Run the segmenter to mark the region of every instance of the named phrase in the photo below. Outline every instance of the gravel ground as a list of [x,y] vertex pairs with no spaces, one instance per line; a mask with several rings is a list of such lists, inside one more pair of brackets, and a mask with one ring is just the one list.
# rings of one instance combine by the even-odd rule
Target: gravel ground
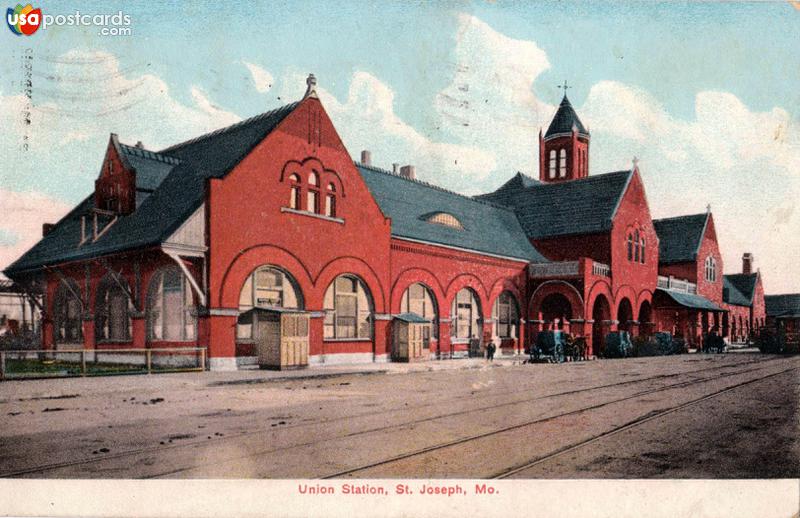
[[[483,360],[434,362],[413,366],[393,364],[316,369],[288,375],[257,371],[0,382],[0,476],[47,478],[285,478],[338,476],[375,477],[442,477],[483,478],[501,475],[538,459],[539,463],[511,474],[522,478],[800,477],[798,435],[800,358],[774,358],[751,353],[629,359],[554,365],[522,365],[511,359],[489,364]],[[653,415],[657,417],[623,431],[614,430]],[[555,457],[550,455],[586,441],[593,442]],[[659,413],[690,403],[687,407],[658,417]]]

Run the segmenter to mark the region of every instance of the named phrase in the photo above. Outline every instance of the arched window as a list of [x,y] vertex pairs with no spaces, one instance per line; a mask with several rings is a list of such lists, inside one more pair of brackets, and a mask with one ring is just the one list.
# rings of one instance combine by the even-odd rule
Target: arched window
[[[254,307],[271,308],[282,308],[303,309],[303,303],[302,294],[295,280],[287,273],[277,267],[265,265],[257,268],[247,278],[240,293],[239,310],[242,314]],[[255,313],[251,313],[246,322],[240,319],[237,329],[237,339],[253,339],[253,325],[258,317]]]
[[645,264],[645,238],[641,236],[641,247],[640,260],[641,264]]
[[307,205],[306,210],[310,212],[318,213],[320,212],[319,201],[320,196],[319,189],[319,176],[315,170],[314,172],[310,173],[308,182],[309,186],[307,194]]
[[507,291],[503,291],[497,298],[493,307],[492,314],[495,329],[493,334],[502,338],[518,338],[518,327],[519,319],[517,302],[513,294]]
[[54,299],[53,313],[54,335],[55,342],[60,344],[73,343],[83,343],[82,322],[82,304],[79,298],[80,290],[76,282],[71,279],[67,281],[62,281],[57,289]]
[[562,178],[566,177],[567,165],[567,154],[566,149],[561,148],[560,152],[559,169],[559,177]]
[[289,177],[290,183],[290,189],[289,208],[297,210],[300,210],[300,203],[301,198],[300,189],[300,179],[297,174],[293,174]]
[[705,262],[705,277],[706,281],[712,282],[716,282],[716,263],[715,259],[710,255]]
[[427,217],[426,222],[441,225],[449,227],[460,230],[463,230],[464,228],[461,222],[453,215],[448,213],[442,212],[437,212]]
[[331,217],[336,217],[336,187],[332,182],[328,186],[327,191],[325,202],[325,215]]
[[114,277],[109,273],[100,283],[97,290],[95,301],[95,340],[116,342],[123,341],[129,341],[131,337],[131,321],[129,312],[131,308],[130,299],[127,294],[127,282],[120,276]]
[[629,261],[633,261],[633,238],[631,234],[628,234],[627,239],[627,257]]
[[633,237],[634,243],[634,261],[639,263],[640,259],[640,237],[639,232],[637,229],[634,233]]
[[149,340],[160,341],[193,341],[196,337],[196,316],[191,285],[180,269],[174,265],[160,270],[153,277],[148,288],[147,307],[147,327]]
[[557,155],[556,150],[550,150],[549,157],[549,178],[555,178],[556,174],[557,160]]
[[402,295],[401,302],[400,311],[404,313],[414,313],[430,321],[431,325],[425,327],[423,336],[424,340],[424,346],[428,348],[431,337],[436,338],[438,331],[438,313],[434,296],[429,288],[421,283],[415,283],[408,287]]
[[372,327],[371,322],[372,306],[371,297],[363,281],[354,275],[345,274],[336,278],[327,289],[324,299],[325,318],[324,323],[324,339],[370,339],[372,335]]
[[451,335],[457,339],[466,339],[475,338],[480,336],[479,322],[481,318],[481,314],[480,305],[476,296],[472,290],[468,288],[464,288],[456,294],[451,307]]

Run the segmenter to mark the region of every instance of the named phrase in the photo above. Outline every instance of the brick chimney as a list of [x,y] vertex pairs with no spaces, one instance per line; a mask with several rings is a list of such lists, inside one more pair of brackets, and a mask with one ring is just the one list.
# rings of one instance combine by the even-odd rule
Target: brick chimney
[[399,174],[400,172],[399,167],[400,169],[400,167],[399,163],[393,163],[392,165],[393,167],[393,171],[391,171],[395,174]]
[[753,257],[753,253],[745,253],[742,258],[742,274],[752,274]]
[[400,175],[410,179],[416,179],[415,166],[411,165],[407,165],[400,168]]
[[361,153],[361,164],[368,166],[372,165],[371,160],[371,152],[368,150],[362,150]]
[[55,224],[51,223],[43,223],[42,228],[42,237],[44,237],[48,235],[52,230],[55,226]]

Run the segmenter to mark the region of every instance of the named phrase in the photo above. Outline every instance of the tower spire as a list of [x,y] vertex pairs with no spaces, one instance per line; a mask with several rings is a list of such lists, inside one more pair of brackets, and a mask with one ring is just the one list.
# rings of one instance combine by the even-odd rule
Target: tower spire
[[563,89],[564,93],[564,98],[568,97],[567,96],[567,89],[572,88],[572,87],[568,85],[567,81],[565,78],[564,84],[558,86],[559,89]]

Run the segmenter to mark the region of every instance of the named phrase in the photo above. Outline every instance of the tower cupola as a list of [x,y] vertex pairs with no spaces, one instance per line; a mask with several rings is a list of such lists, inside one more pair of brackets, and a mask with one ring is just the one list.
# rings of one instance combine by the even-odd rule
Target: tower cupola
[[545,182],[559,182],[588,177],[588,155],[590,139],[589,131],[583,124],[571,104],[567,96],[566,89],[570,87],[565,83],[563,87],[565,92],[558,109],[545,134],[540,131],[539,137],[540,181]]

